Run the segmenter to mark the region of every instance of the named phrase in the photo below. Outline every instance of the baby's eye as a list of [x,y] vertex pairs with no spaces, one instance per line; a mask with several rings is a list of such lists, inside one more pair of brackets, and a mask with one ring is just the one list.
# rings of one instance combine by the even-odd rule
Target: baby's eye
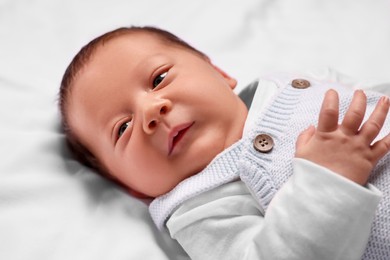
[[131,121],[126,121],[128,122],[123,123],[120,127],[118,131],[118,138],[122,137],[121,136],[125,131],[131,123]]
[[157,75],[153,81],[153,88],[157,87],[164,79],[166,77],[167,73],[168,72],[164,72],[164,73]]

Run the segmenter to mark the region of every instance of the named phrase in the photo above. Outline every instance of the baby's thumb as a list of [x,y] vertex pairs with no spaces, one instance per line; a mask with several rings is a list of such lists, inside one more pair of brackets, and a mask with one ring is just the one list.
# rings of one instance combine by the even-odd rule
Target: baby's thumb
[[299,135],[296,142],[296,149],[298,149],[302,146],[306,144],[311,138],[314,135],[315,131],[315,127],[312,125],[310,126],[299,134]]

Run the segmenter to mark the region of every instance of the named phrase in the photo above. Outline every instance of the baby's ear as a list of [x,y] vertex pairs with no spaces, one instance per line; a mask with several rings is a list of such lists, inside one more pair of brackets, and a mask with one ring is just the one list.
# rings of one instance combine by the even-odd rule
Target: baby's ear
[[224,71],[215,65],[211,63],[211,64],[215,69],[216,70],[222,75],[227,82],[231,88],[232,89],[234,89],[237,85],[237,80],[233,78]]

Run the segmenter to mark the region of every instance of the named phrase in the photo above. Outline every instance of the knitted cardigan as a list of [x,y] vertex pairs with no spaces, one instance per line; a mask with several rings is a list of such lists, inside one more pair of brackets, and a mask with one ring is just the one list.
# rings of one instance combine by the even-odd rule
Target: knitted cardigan
[[[278,85],[279,91],[270,103],[259,116],[253,126],[242,139],[215,157],[213,161],[201,172],[179,183],[172,191],[157,198],[151,203],[149,208],[151,215],[157,226],[161,230],[172,212],[182,203],[192,197],[239,178],[244,182],[265,212],[274,195],[293,173],[292,164],[297,136],[310,125],[316,125],[324,94],[330,88],[336,89],[339,93],[340,103],[340,122],[350,103],[352,96],[351,88],[332,82],[321,82],[313,79],[309,79],[311,86],[305,89],[294,88],[291,83],[293,79],[289,76],[279,76],[266,78]],[[390,255],[390,175],[388,174],[390,163],[390,155],[388,154],[380,160],[370,177],[369,182],[376,186],[383,193],[383,197],[378,207],[367,247],[364,254],[363,259],[389,259]],[[274,144],[272,151],[265,153],[258,152],[253,145],[253,141],[258,134],[266,134],[272,137]],[[366,116],[370,115],[380,97],[377,93],[366,91],[368,101]],[[385,125],[377,138],[383,138],[390,130],[390,120],[386,120]]]

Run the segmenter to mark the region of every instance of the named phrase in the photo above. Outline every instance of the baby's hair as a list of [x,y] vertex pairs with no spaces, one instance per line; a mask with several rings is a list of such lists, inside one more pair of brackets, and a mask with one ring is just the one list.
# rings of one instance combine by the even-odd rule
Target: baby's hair
[[83,164],[95,170],[104,176],[112,179],[112,176],[92,153],[79,139],[73,132],[69,124],[68,119],[67,109],[72,86],[77,76],[84,67],[86,66],[98,47],[103,45],[109,41],[124,35],[135,34],[133,33],[141,32],[148,33],[157,37],[157,39],[162,40],[165,44],[177,46],[191,51],[205,59],[209,60],[207,56],[170,32],[154,27],[141,27],[134,26],[130,27],[122,27],[106,33],[92,40],[77,53],[65,71],[61,83],[59,93],[59,108],[61,115],[61,120],[62,128],[66,137],[67,144],[74,157]]

